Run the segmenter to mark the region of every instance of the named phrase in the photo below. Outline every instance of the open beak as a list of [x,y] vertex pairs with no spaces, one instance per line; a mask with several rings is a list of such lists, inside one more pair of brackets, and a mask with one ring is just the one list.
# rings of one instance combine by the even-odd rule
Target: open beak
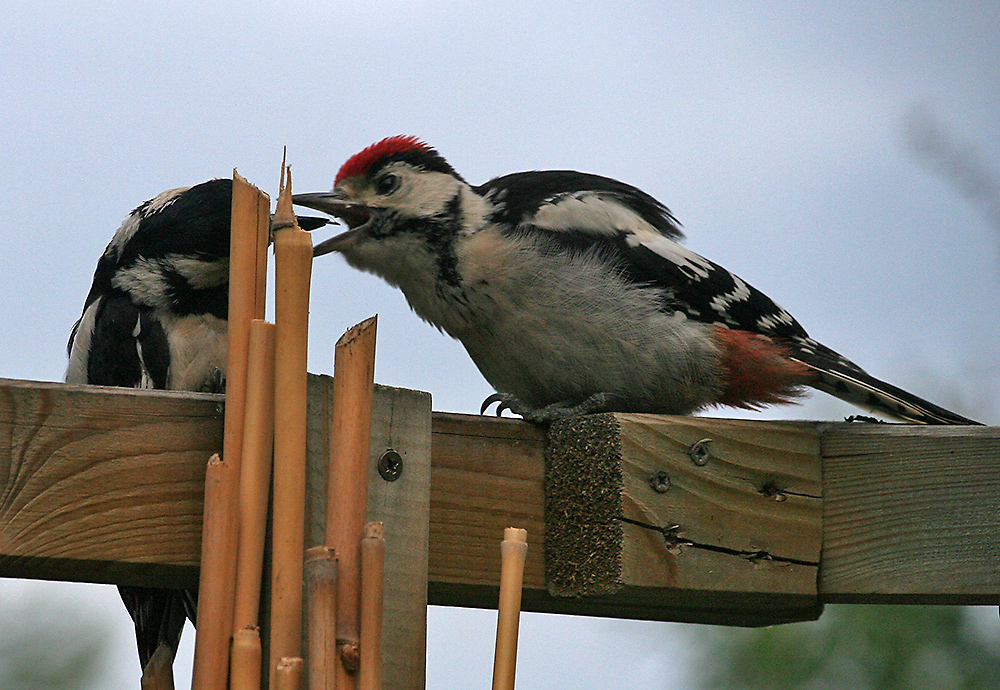
[[292,195],[292,203],[326,213],[339,219],[349,227],[347,231],[326,240],[314,246],[313,253],[315,257],[336,251],[342,251],[361,236],[363,227],[372,216],[367,206],[346,201],[340,193],[334,192],[318,192]]

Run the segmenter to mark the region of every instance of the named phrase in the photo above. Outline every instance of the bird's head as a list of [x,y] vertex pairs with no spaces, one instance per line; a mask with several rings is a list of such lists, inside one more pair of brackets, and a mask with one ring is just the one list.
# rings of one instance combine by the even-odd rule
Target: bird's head
[[292,195],[294,203],[327,213],[341,220],[349,228],[344,232],[316,245],[313,255],[318,256],[335,251],[343,253],[349,258],[362,254],[374,243],[384,244],[394,237],[406,243],[426,235],[458,211],[453,208],[463,188],[469,189],[464,180],[436,150],[412,136],[393,136],[373,144],[348,159],[339,170],[332,191]]

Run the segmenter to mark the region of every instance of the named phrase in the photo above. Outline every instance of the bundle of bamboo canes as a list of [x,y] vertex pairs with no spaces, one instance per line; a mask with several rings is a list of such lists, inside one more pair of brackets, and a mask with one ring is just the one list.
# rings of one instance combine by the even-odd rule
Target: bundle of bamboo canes
[[[382,523],[365,524],[374,363],[375,317],[347,331],[337,344],[336,355],[328,505],[337,507],[328,516],[325,545],[304,550],[308,309],[312,254],[311,236],[299,228],[291,205],[291,173],[283,160],[280,193],[273,221],[268,225],[269,198],[234,172],[229,321],[230,336],[223,457],[214,456],[207,467],[199,609],[192,687],[196,690],[258,690],[265,675],[272,690],[300,690],[306,675],[311,689],[355,688],[380,689],[381,635],[384,543]],[[272,475],[273,452],[272,540],[268,661],[263,665],[259,617],[268,496]],[[268,232],[273,233],[275,249],[275,325],[263,320]],[[308,616],[310,634],[309,663],[304,664],[302,647],[303,575],[307,576],[313,588]]]

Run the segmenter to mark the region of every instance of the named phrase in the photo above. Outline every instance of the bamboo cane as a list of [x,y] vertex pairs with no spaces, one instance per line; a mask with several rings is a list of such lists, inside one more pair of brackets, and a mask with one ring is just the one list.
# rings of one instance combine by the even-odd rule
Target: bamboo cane
[[519,620],[525,559],[527,548],[527,530],[510,527],[505,529],[504,536],[501,546],[501,574],[498,613],[498,621],[492,690],[513,690],[514,686]]
[[275,668],[275,690],[300,690],[302,686],[303,667],[304,663],[302,657],[282,657],[277,664]]
[[359,622],[360,595],[359,590],[360,546],[366,515],[367,489],[377,317],[372,317],[346,331],[336,344],[335,353],[327,506],[326,543],[333,546],[338,562],[336,627],[341,663],[336,665],[338,690],[349,690],[356,687],[357,654],[360,639]]
[[239,471],[233,464],[223,461],[216,453],[209,461],[206,472],[201,561],[200,593],[209,592],[212,596],[200,596],[198,611],[192,687],[198,690],[225,690],[228,670],[229,642],[231,631],[231,608],[226,612],[226,598],[220,594],[231,587],[235,566],[234,558],[228,563],[220,563],[227,555],[221,546],[235,534],[238,525],[236,511],[231,509],[230,500],[238,488]]
[[333,550],[324,546],[316,546],[306,550],[305,577],[309,602],[307,624],[309,645],[308,650],[308,690],[334,690],[336,686],[336,677],[335,668],[338,664],[338,657],[336,635],[336,609],[337,563]]
[[234,632],[231,654],[230,690],[260,690],[261,656],[262,658],[261,642],[258,628],[253,627],[239,629]]
[[368,522],[365,527],[365,536],[361,542],[361,599],[360,622],[360,649],[361,653],[358,690],[381,690],[382,682],[381,668],[385,540],[384,542],[384,524],[380,522]]
[[[237,650],[236,637],[242,634],[246,641],[246,630],[256,631],[258,620],[271,465],[274,424],[274,325],[262,320],[254,320],[251,326],[246,412],[239,498],[239,546],[237,556],[234,619],[234,642],[230,658],[231,690],[259,690],[260,669],[260,635],[256,636],[257,649],[256,656],[246,654],[245,649]],[[241,679],[257,678],[253,686],[237,686],[237,673]],[[257,663],[254,669],[238,669],[238,664]]]
[[[283,657],[301,657],[302,597],[306,447],[308,307],[312,257],[311,235],[298,227],[291,209],[291,173],[283,166],[283,182],[273,223],[275,251],[275,307],[276,319],[274,476],[273,517],[269,668],[274,670]],[[271,689],[275,687],[272,674]]]
[[[232,632],[234,598],[233,581],[236,560],[238,491],[243,432],[250,321],[264,314],[265,270],[269,199],[234,171],[230,247],[230,274],[228,318],[228,349],[226,379],[226,402],[222,461],[216,461],[215,473],[225,474],[225,480],[214,489],[223,493],[210,493],[206,484],[205,515],[199,588],[199,607],[192,686],[194,690],[225,690],[229,662],[229,645]],[[216,532],[209,531],[209,513],[214,515]]]

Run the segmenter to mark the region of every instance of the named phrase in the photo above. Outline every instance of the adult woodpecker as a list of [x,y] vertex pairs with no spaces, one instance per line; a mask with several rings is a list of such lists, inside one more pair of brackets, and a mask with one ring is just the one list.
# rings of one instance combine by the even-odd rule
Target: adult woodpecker
[[[69,343],[69,363],[65,378],[68,383],[141,388],[222,392],[227,360],[227,328],[232,180],[218,178],[198,185],[168,190],[135,208],[124,220],[98,262],[82,316],[73,328]],[[158,647],[165,646],[173,659],[186,617],[195,622],[196,592],[121,585],[120,593],[134,623],[140,662],[144,670]],[[303,226],[312,229],[327,222],[320,219],[300,219]]]
[[532,171],[501,176],[476,187],[467,183],[435,149],[413,137],[396,136],[380,141],[349,158],[340,169],[331,192],[293,195],[294,202],[338,217],[348,230],[315,246],[315,255],[339,251],[353,267],[377,274],[402,291],[416,314],[461,341],[485,378],[498,391],[483,404],[497,403],[530,420],[542,422],[587,412],[610,411],[686,414],[715,404],[751,408],[794,400],[806,386],[816,388],[866,409],[909,422],[944,424],[976,423],[875,378],[850,361],[812,338],[787,311],[737,276],[682,246],[679,225],[665,205],[635,187],[606,177],[571,171]]

